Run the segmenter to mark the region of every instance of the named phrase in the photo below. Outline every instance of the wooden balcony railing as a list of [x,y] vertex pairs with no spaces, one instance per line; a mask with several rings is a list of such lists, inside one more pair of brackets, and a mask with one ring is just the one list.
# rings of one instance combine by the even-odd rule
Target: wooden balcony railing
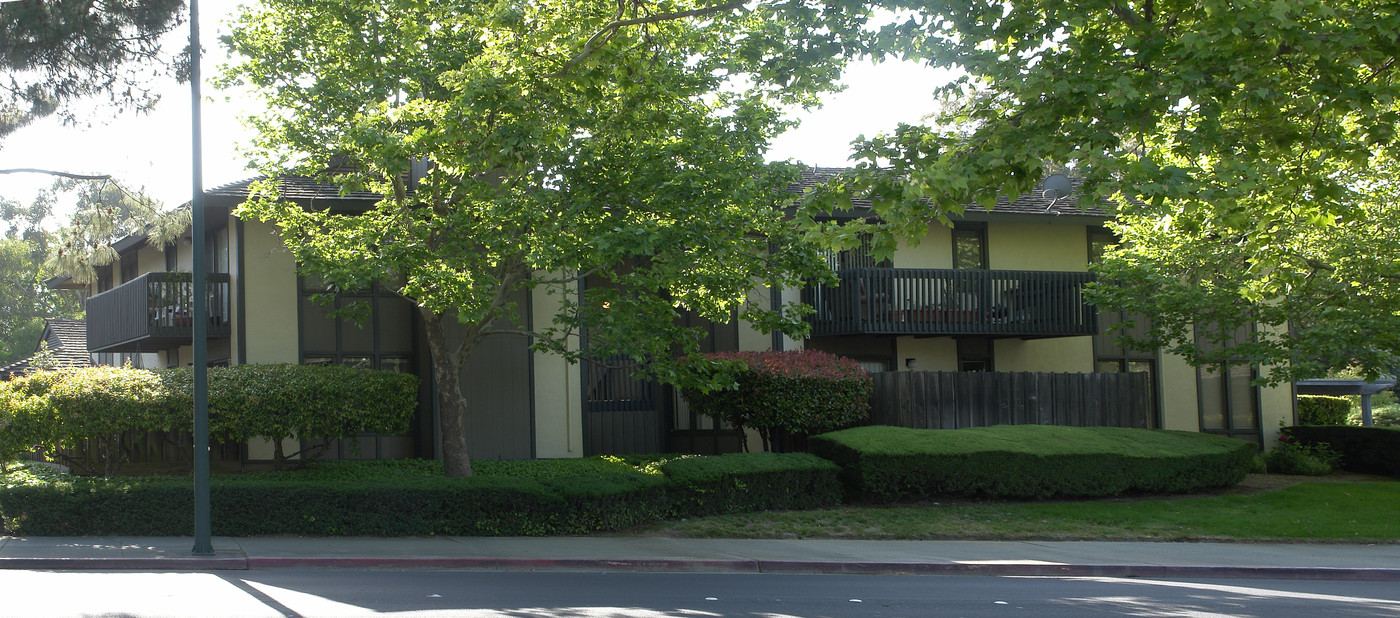
[[[191,273],[151,272],[106,292],[92,296],[86,302],[87,337],[89,352],[152,352],[191,343],[193,335],[192,310],[195,298]],[[205,300],[208,304],[209,325],[206,331],[210,339],[230,336],[229,315],[229,274],[213,273],[207,275]]]
[[1097,331],[1096,310],[1083,300],[1084,285],[1092,280],[1091,273],[1081,272],[875,268],[840,270],[838,286],[816,285],[803,289],[802,300],[816,309],[810,319],[813,336],[865,334],[1010,337],[1031,338],[1094,335]]

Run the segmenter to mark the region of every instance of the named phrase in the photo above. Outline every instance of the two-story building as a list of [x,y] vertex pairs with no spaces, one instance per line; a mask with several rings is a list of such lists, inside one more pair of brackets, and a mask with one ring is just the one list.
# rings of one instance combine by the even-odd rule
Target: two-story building
[[[1094,254],[1111,241],[1102,211],[1079,211],[1070,198],[1056,202],[1036,193],[988,210],[971,208],[950,227],[932,223],[920,244],[901,247],[890,261],[878,263],[860,249],[829,256],[842,284],[795,290],[754,290],[769,302],[800,298],[814,307],[811,336],[805,343],[761,334],[737,320],[727,324],[692,322],[706,329],[709,350],[797,349],[805,346],[853,357],[873,371],[924,371],[1148,372],[1154,389],[1155,427],[1217,432],[1267,443],[1280,419],[1292,422],[1291,390],[1254,388],[1247,368],[1218,373],[1191,368],[1178,358],[1121,349],[1104,332],[1121,316],[1103,315],[1086,303],[1082,294]],[[192,245],[189,236],[166,248],[151,247],[139,236],[117,242],[118,262],[100,270],[87,301],[87,343],[99,362],[154,367],[190,365],[193,302],[209,303],[208,357],[214,365],[254,363],[331,363],[415,373],[423,381],[419,408],[410,432],[400,436],[363,435],[357,448],[342,443],[332,452],[341,457],[434,457],[439,451],[431,363],[417,311],[407,300],[379,287],[330,295],[312,278],[300,275],[272,225],[239,219],[231,213],[249,194],[250,180],[211,189],[205,194],[208,290],[195,295],[189,274]],[[549,458],[625,452],[736,451],[737,434],[691,412],[673,389],[634,378],[629,371],[595,363],[570,365],[561,358],[532,351],[526,336],[503,335],[485,339],[458,376],[469,403],[469,450],[475,458]],[[283,177],[280,195],[303,206],[352,212],[369,208],[380,196],[370,193],[340,194],[338,188],[301,177]],[[519,325],[546,324],[558,308],[556,299],[542,292],[518,298]],[[245,451],[248,460],[270,459],[271,444],[253,443]],[[839,170],[813,169],[802,184],[819,182]]]

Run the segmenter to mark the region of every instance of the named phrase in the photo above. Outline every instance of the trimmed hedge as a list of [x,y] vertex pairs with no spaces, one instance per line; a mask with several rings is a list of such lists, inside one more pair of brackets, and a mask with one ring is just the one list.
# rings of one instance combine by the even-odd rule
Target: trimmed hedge
[[749,351],[705,354],[706,363],[694,363],[696,373],[702,376],[701,382],[709,385],[724,375],[733,376],[734,384],[732,388],[708,390],[687,386],[681,391],[693,410],[726,422],[736,428],[758,429],[766,445],[772,444],[775,430],[802,435],[848,427],[869,419],[869,399],[873,389],[872,379],[855,361],[817,350],[799,351]]
[[1299,424],[1304,425],[1342,425],[1346,424],[1350,411],[1350,402],[1344,397],[1313,395],[1298,395],[1297,400],[1297,409]]
[[769,510],[802,510],[832,507],[840,503],[842,489],[839,477],[840,467],[830,461],[805,453],[745,453],[705,457],[682,458],[665,462],[660,467],[669,482],[668,492],[671,503],[670,517],[679,518]]
[[1233,485],[1244,479],[1258,449],[1254,444],[1214,435],[1188,432],[1102,427],[1072,427],[1023,425],[943,430],[923,430],[881,426],[863,427],[811,437],[811,451],[840,465],[848,495],[861,500],[886,501],[938,495],[954,495],[1025,499],[1112,496],[1131,492],[1152,493],[1180,493]]
[[[631,528],[681,513],[685,516],[701,513],[828,507],[838,503],[840,492],[835,465],[805,454],[779,455],[756,453],[672,460],[655,467],[665,474],[642,472],[614,458],[533,462],[482,462],[478,476],[456,479],[442,478],[440,462],[391,463],[388,475],[370,476],[375,464],[364,462],[328,462],[303,471],[213,477],[211,489],[211,519],[214,535],[231,536],[288,534],[318,536],[423,536],[430,535],[503,536],[580,534]],[[52,536],[99,535],[185,536],[193,533],[193,495],[189,478],[163,477],[105,479],[68,477],[60,481],[18,483],[0,489],[0,530],[6,534]],[[525,476],[510,476],[512,469],[540,468]],[[492,475],[490,468],[503,468],[506,475]],[[719,460],[710,464],[698,463],[702,459]]]
[[1295,426],[1284,429],[1284,433],[1303,445],[1311,446],[1326,444],[1341,455],[1339,463],[1342,470],[1400,477],[1400,427],[1315,426]]
[[[93,367],[36,373],[0,383],[0,455],[39,449],[50,454],[87,448],[85,455],[64,462],[79,465],[92,465],[90,472],[110,476],[117,473],[123,460],[122,435],[131,433],[188,430],[192,421],[192,373],[190,369],[147,370],[111,367]],[[337,367],[277,364],[208,369],[210,428],[214,438],[241,442],[257,436],[273,440],[281,460],[280,439],[294,435],[323,438],[352,438],[360,432],[391,434],[406,432],[416,408],[418,381],[415,375]]]

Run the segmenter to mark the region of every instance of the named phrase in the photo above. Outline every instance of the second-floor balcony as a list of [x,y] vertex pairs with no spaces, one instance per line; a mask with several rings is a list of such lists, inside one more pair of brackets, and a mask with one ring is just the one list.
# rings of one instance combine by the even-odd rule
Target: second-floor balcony
[[198,297],[207,303],[209,320],[206,334],[210,338],[228,337],[231,331],[229,323],[229,274],[206,274],[206,293],[196,296],[194,292],[191,273],[151,272],[86,300],[87,339],[89,352],[153,352],[192,343],[193,333],[193,307]]
[[1098,312],[1084,301],[1083,291],[1093,274],[1083,272],[1024,271],[949,269],[862,268],[838,271],[838,286],[817,285],[804,288],[802,300],[816,309],[810,319],[813,336],[864,334],[934,336],[980,336],[998,338],[1036,338],[1096,335]]

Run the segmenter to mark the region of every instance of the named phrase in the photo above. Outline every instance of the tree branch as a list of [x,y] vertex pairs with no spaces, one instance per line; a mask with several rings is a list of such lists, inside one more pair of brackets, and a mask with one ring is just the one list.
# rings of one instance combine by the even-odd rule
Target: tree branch
[[1122,6],[1115,1],[1110,10],[1113,14],[1117,16],[1129,26],[1136,26],[1140,23],[1141,19],[1139,15],[1128,8]]
[[58,171],[33,168],[15,168],[11,169],[0,169],[0,174],[30,173],[43,174],[78,180],[111,180],[112,176],[108,174],[87,175]]
[[669,21],[731,11],[740,8],[746,3],[742,0],[733,0],[725,4],[683,11],[653,15],[625,20],[617,19],[603,27],[586,42],[582,51],[567,63],[556,75],[563,75],[568,73],[572,68],[585,59],[595,51],[600,42],[604,42],[620,29],[632,26]]

